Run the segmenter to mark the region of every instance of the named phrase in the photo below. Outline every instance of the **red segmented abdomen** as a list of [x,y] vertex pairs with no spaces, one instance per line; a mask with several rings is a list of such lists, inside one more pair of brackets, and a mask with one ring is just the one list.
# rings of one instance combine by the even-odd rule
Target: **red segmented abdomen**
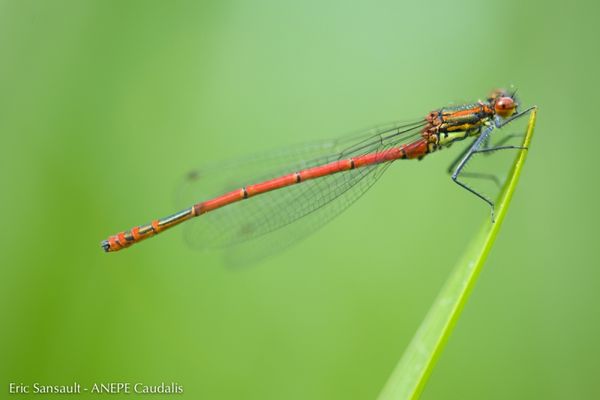
[[196,215],[200,215],[204,213],[208,212],[221,207],[225,205],[230,204],[243,199],[244,198],[243,194],[242,189],[238,189],[213,199],[194,205],[193,209],[194,208]]
[[157,234],[188,219],[259,194],[282,188],[313,179],[353,169],[395,160],[421,158],[429,152],[429,143],[424,137],[414,142],[379,152],[362,155],[352,158],[339,160],[323,165],[317,166],[289,174],[259,183],[250,185],[230,192],[215,198],[197,204],[190,208],[166,218],[155,220],[149,224],[137,227],[110,237],[101,243],[105,251],[117,251]]
[[339,160],[323,165],[310,168],[238,189],[218,197],[195,205],[196,214],[199,215],[241,200],[274,190],[279,189],[309,180],[357,168],[379,163],[392,161],[398,159],[412,159],[422,157],[428,152],[428,143],[426,139],[420,139],[412,143],[380,152],[363,155],[352,158]]
[[258,194],[263,193],[285,187],[299,182],[297,173],[293,173],[280,177],[269,180],[264,182],[251,185],[245,187],[246,197],[250,197]]
[[151,237],[169,228],[196,216],[196,211],[193,207],[184,210],[172,215],[158,220],[154,220],[149,224],[135,227],[130,230],[121,232],[106,239],[101,244],[105,251],[117,251],[130,246],[143,240]]
[[404,151],[406,159],[414,159],[423,157],[430,152],[429,147],[430,143],[425,138],[418,140],[409,144],[402,146],[402,150]]

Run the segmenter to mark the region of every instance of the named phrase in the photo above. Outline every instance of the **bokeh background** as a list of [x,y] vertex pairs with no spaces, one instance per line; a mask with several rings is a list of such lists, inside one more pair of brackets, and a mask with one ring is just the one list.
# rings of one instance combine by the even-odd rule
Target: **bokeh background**
[[0,168],[2,225],[0,247],[0,390],[6,398],[9,382],[58,384],[126,381],[152,384],[178,382],[189,399],[375,399],[453,266],[490,212],[483,204],[452,183],[444,171],[459,149],[442,152],[421,162],[397,162],[368,194],[341,216],[300,244],[247,269],[225,268],[219,255],[190,250],[179,229],[118,254],[103,254],[98,243],[109,234],[175,211],[171,197],[184,172],[202,163],[340,135],[382,122],[420,116],[437,106],[482,98],[494,87],[515,84],[523,103],[541,107],[534,141],[505,224],[466,309],[423,394],[423,398],[500,399],[599,398],[600,328],[597,241],[598,211],[598,7],[597,2],[455,1],[451,2],[343,1],[0,1]]

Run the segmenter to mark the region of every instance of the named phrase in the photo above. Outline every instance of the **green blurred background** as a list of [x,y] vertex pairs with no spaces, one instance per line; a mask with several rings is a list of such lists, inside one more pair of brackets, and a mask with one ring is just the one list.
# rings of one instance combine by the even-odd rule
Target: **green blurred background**
[[9,382],[59,384],[121,381],[182,384],[189,399],[372,399],[377,396],[453,266],[490,212],[483,204],[453,184],[444,171],[459,149],[442,152],[422,162],[397,162],[371,191],[339,218],[298,245],[251,268],[226,269],[218,255],[192,251],[177,230],[118,254],[103,254],[98,243],[109,234],[172,213],[172,192],[184,172],[204,162],[340,135],[382,122],[420,116],[437,106],[482,98],[494,87],[515,84],[523,103],[540,106],[536,134],[522,178],[501,233],[462,317],[422,396],[426,399],[599,398],[600,344],[597,244],[598,144],[598,2],[473,2],[321,1],[287,2],[267,1],[0,1],[1,262],[0,275],[0,391],[6,398]]

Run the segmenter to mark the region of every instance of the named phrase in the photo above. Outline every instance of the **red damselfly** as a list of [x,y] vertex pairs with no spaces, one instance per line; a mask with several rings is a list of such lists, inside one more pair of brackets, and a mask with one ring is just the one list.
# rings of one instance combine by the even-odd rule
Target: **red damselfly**
[[[434,110],[425,117],[406,123],[399,123],[372,131],[359,137],[312,145],[289,152],[278,160],[272,169],[255,172],[244,165],[229,170],[239,174],[238,178],[232,177],[226,184],[227,190],[222,186],[205,200],[170,216],[121,232],[101,242],[101,246],[106,252],[118,251],[195,217],[207,215],[190,227],[189,242],[196,247],[224,247],[261,239],[265,247],[283,247],[326,223],[354,202],[376,181],[393,161],[400,159],[421,159],[437,150],[469,138],[474,140],[460,155],[452,165],[452,179],[459,185],[487,203],[492,209],[492,220],[494,204],[491,199],[467,185],[460,178],[465,166],[472,156],[478,153],[523,148],[519,146],[505,145],[490,146],[490,136],[493,131],[530,112],[534,107],[518,112],[515,94],[502,90],[496,90],[485,100]],[[286,235],[280,235],[276,242],[270,241],[267,234],[286,228]],[[203,179],[196,179],[201,187]],[[197,172],[189,178],[198,178]]]

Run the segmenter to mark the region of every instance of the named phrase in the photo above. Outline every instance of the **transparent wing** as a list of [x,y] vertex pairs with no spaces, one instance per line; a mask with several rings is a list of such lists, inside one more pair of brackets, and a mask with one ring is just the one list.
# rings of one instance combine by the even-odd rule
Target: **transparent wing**
[[[273,227],[273,219],[277,220],[277,216],[263,215],[263,220],[258,222],[256,228],[251,224],[257,221],[255,217],[246,221],[247,225],[237,233],[238,240],[235,244],[228,246],[223,249],[227,263],[236,266],[251,263],[277,253],[290,246],[297,243],[329,222],[345,210],[368,190],[384,172],[391,163],[385,163],[341,173],[345,175],[343,180],[334,179],[334,174],[317,180],[305,182],[306,186],[303,190],[299,190],[301,185],[289,187],[285,199],[277,199],[282,209],[286,208],[285,203],[292,207],[310,194],[312,198],[302,209],[293,211],[286,215],[286,224],[277,223]],[[192,243],[198,243],[198,236],[189,231],[188,240]],[[190,231],[194,229],[190,226]]]
[[380,126],[345,137],[307,143],[281,149],[275,149],[241,158],[204,164],[187,172],[180,182],[175,192],[175,202],[178,207],[183,208],[250,184],[260,182],[292,172],[322,164],[334,159],[344,157],[345,153],[360,153],[358,146],[369,144],[380,140],[380,136],[424,125],[420,120],[416,122],[395,122]]
[[[298,241],[334,218],[360,197],[382,174],[391,162],[387,162],[341,172],[262,194],[208,213],[187,224],[185,231],[187,242],[194,248],[224,248],[229,261],[237,264],[258,259],[282,249]],[[353,138],[315,143],[297,147],[291,150],[277,151],[272,154],[251,157],[243,163],[233,162],[224,167],[198,169],[180,188],[180,197],[195,196],[187,201],[186,205],[248,185],[304,169],[334,161],[382,151],[414,140],[419,136],[423,121],[418,121],[411,123],[393,124],[372,130]],[[201,196],[199,192],[202,187],[208,189],[209,195]],[[211,171],[219,172],[217,178]],[[207,171],[201,176],[199,171]]]

